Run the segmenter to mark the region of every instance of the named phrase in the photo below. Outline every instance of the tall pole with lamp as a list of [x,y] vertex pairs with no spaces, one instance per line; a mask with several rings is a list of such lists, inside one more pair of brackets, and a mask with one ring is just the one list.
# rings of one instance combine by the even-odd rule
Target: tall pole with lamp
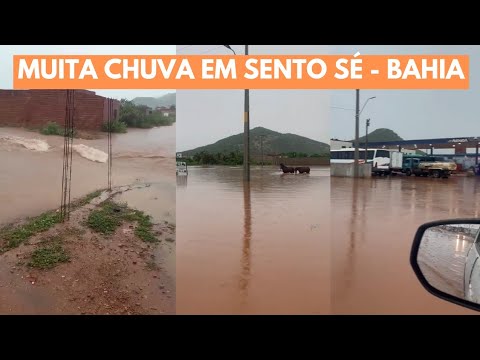
[[[249,157],[250,149],[250,138],[249,133],[250,129],[249,122],[250,124],[249,109],[249,89],[245,89],[244,104],[244,152],[243,157],[244,181],[250,181],[250,155]],[[245,55],[249,55],[249,46],[245,44]],[[235,51],[232,49],[230,45],[222,45],[232,51],[236,55]]]
[[354,144],[355,148],[354,155],[354,178],[359,177],[359,124],[360,114],[362,113],[369,100],[375,99],[377,97],[376,96],[368,98],[365,102],[361,110],[360,109],[360,90],[356,88],[356,105],[355,128],[355,137]]

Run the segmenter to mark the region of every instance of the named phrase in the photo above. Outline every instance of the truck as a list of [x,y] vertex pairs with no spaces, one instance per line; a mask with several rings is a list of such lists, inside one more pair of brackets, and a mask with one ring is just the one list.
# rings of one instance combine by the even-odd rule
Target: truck
[[402,173],[408,176],[414,175],[417,176],[430,176],[436,178],[448,178],[457,167],[456,163],[443,157],[415,155],[406,155],[401,152],[391,152],[390,170],[391,174],[395,174]]

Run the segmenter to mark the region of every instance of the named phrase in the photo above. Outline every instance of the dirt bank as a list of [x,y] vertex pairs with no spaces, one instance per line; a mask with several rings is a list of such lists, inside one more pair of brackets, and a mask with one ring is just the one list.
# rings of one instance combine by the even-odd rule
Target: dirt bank
[[160,221],[121,204],[119,200],[125,192],[141,191],[149,185],[116,187],[112,192],[98,192],[79,201],[70,215],[70,220],[63,223],[59,221],[58,212],[53,211],[42,216],[9,226],[0,232],[0,314],[175,314],[175,284],[166,268],[175,249],[175,225],[167,221]]

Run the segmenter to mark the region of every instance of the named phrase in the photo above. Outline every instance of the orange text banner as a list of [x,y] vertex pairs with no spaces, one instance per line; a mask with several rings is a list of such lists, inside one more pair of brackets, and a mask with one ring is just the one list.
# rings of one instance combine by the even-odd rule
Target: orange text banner
[[46,55],[14,55],[13,85],[15,89],[469,89],[469,57],[465,55],[356,55],[286,55],[216,56],[194,55],[189,56],[117,55],[74,56]]

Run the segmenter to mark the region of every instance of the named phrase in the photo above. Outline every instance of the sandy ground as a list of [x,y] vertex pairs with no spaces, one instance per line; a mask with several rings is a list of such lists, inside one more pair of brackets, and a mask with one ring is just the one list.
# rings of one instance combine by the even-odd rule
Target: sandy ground
[[[3,254],[0,266],[0,313],[8,314],[175,314],[175,291],[173,282],[163,276],[164,261],[174,246],[175,225],[165,222],[155,224],[154,229],[160,244],[144,242],[134,235],[135,224],[124,223],[113,235],[106,236],[93,232],[84,225],[90,212],[97,207],[98,203],[111,195],[106,191],[102,196],[93,200],[90,204],[72,212],[70,220],[64,224],[59,224],[45,232],[34,236],[26,243]],[[29,266],[32,252],[44,242],[56,237],[61,237],[63,245],[70,257],[70,261],[48,270],[35,269]],[[142,188],[124,187],[113,192],[134,191]],[[167,255],[161,258],[156,252],[160,249]]]

